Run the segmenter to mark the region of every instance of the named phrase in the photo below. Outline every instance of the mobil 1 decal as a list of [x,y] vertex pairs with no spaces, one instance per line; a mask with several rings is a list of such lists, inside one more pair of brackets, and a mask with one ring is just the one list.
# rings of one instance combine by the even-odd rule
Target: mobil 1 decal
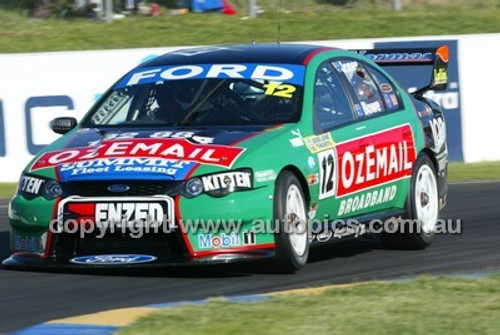
[[[448,66],[448,86],[446,90],[442,91],[433,91],[427,92],[424,96],[430,98],[440,105],[444,112],[448,131],[448,136],[446,140],[448,145],[449,159],[453,161],[463,161],[462,138],[462,128],[459,78],[458,55],[458,40],[440,40],[438,41],[423,41],[375,43],[374,48],[381,48],[385,49],[398,48],[436,48],[445,44],[449,47],[450,60]],[[429,84],[432,73],[432,67],[424,65],[410,66],[386,66],[383,68],[393,76],[408,90],[423,87]]]
[[413,133],[409,124],[396,127],[336,144],[334,149],[323,151],[318,154],[320,165],[320,191],[319,198],[323,199],[335,196],[339,198],[371,188],[411,176],[413,163],[416,158],[416,153]]

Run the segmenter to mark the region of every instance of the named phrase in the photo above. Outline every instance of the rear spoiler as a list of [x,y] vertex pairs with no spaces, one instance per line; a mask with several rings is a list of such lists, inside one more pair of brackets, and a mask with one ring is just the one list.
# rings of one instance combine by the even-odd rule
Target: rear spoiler
[[430,84],[412,93],[415,97],[421,97],[426,91],[433,90],[446,90],[448,81],[448,73],[449,51],[447,44],[434,49],[419,48],[409,49],[383,49],[361,50],[350,50],[371,60],[380,66],[401,66],[424,65],[433,65],[432,75],[430,80]]

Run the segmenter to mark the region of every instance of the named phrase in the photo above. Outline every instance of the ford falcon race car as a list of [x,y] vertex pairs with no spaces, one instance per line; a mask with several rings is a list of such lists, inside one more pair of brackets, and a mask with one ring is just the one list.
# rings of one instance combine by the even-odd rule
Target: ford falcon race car
[[[388,247],[423,249],[433,241],[439,213],[447,198],[447,152],[445,119],[440,107],[423,96],[424,91],[445,89],[447,82],[448,50],[446,46],[433,50],[364,50],[350,51],[307,45],[287,45],[281,44],[216,47],[181,50],[166,54],[134,68],[120,79],[103,95],[79,123],[73,118],[57,118],[50,123],[53,131],[64,135],[37,154],[22,173],[17,192],[9,205],[11,256],[2,263],[6,266],[27,268],[60,267],[76,268],[89,267],[159,266],[255,260],[269,258],[275,268],[291,273],[306,264],[311,247],[359,236],[389,222],[397,227],[406,219],[416,221],[416,231],[379,231],[380,238]],[[384,70],[384,66],[429,64],[429,85],[409,94]]]

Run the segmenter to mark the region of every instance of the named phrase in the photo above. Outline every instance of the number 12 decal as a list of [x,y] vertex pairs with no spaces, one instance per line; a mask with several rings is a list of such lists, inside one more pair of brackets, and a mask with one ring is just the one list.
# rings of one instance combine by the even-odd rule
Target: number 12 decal
[[286,84],[273,83],[269,83],[262,86],[267,89],[265,91],[265,95],[269,95],[278,97],[287,98],[293,98],[293,93],[297,90],[294,86]]
[[318,158],[320,166],[320,188],[319,199],[323,199],[335,196],[336,177],[337,169],[336,170],[335,149],[331,149],[318,153]]

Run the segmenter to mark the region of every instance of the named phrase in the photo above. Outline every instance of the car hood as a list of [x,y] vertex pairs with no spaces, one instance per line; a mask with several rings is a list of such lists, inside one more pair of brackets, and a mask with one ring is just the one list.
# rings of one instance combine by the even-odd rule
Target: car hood
[[31,173],[52,168],[58,180],[63,182],[78,181],[105,180],[184,180],[193,174],[197,167],[206,165],[226,170],[232,168],[247,149],[244,142],[266,133],[268,139],[270,133],[280,134],[285,127],[253,126],[247,127],[188,129],[171,128],[153,129],[90,129],[86,128],[76,129],[48,147],[33,160],[27,170]]

